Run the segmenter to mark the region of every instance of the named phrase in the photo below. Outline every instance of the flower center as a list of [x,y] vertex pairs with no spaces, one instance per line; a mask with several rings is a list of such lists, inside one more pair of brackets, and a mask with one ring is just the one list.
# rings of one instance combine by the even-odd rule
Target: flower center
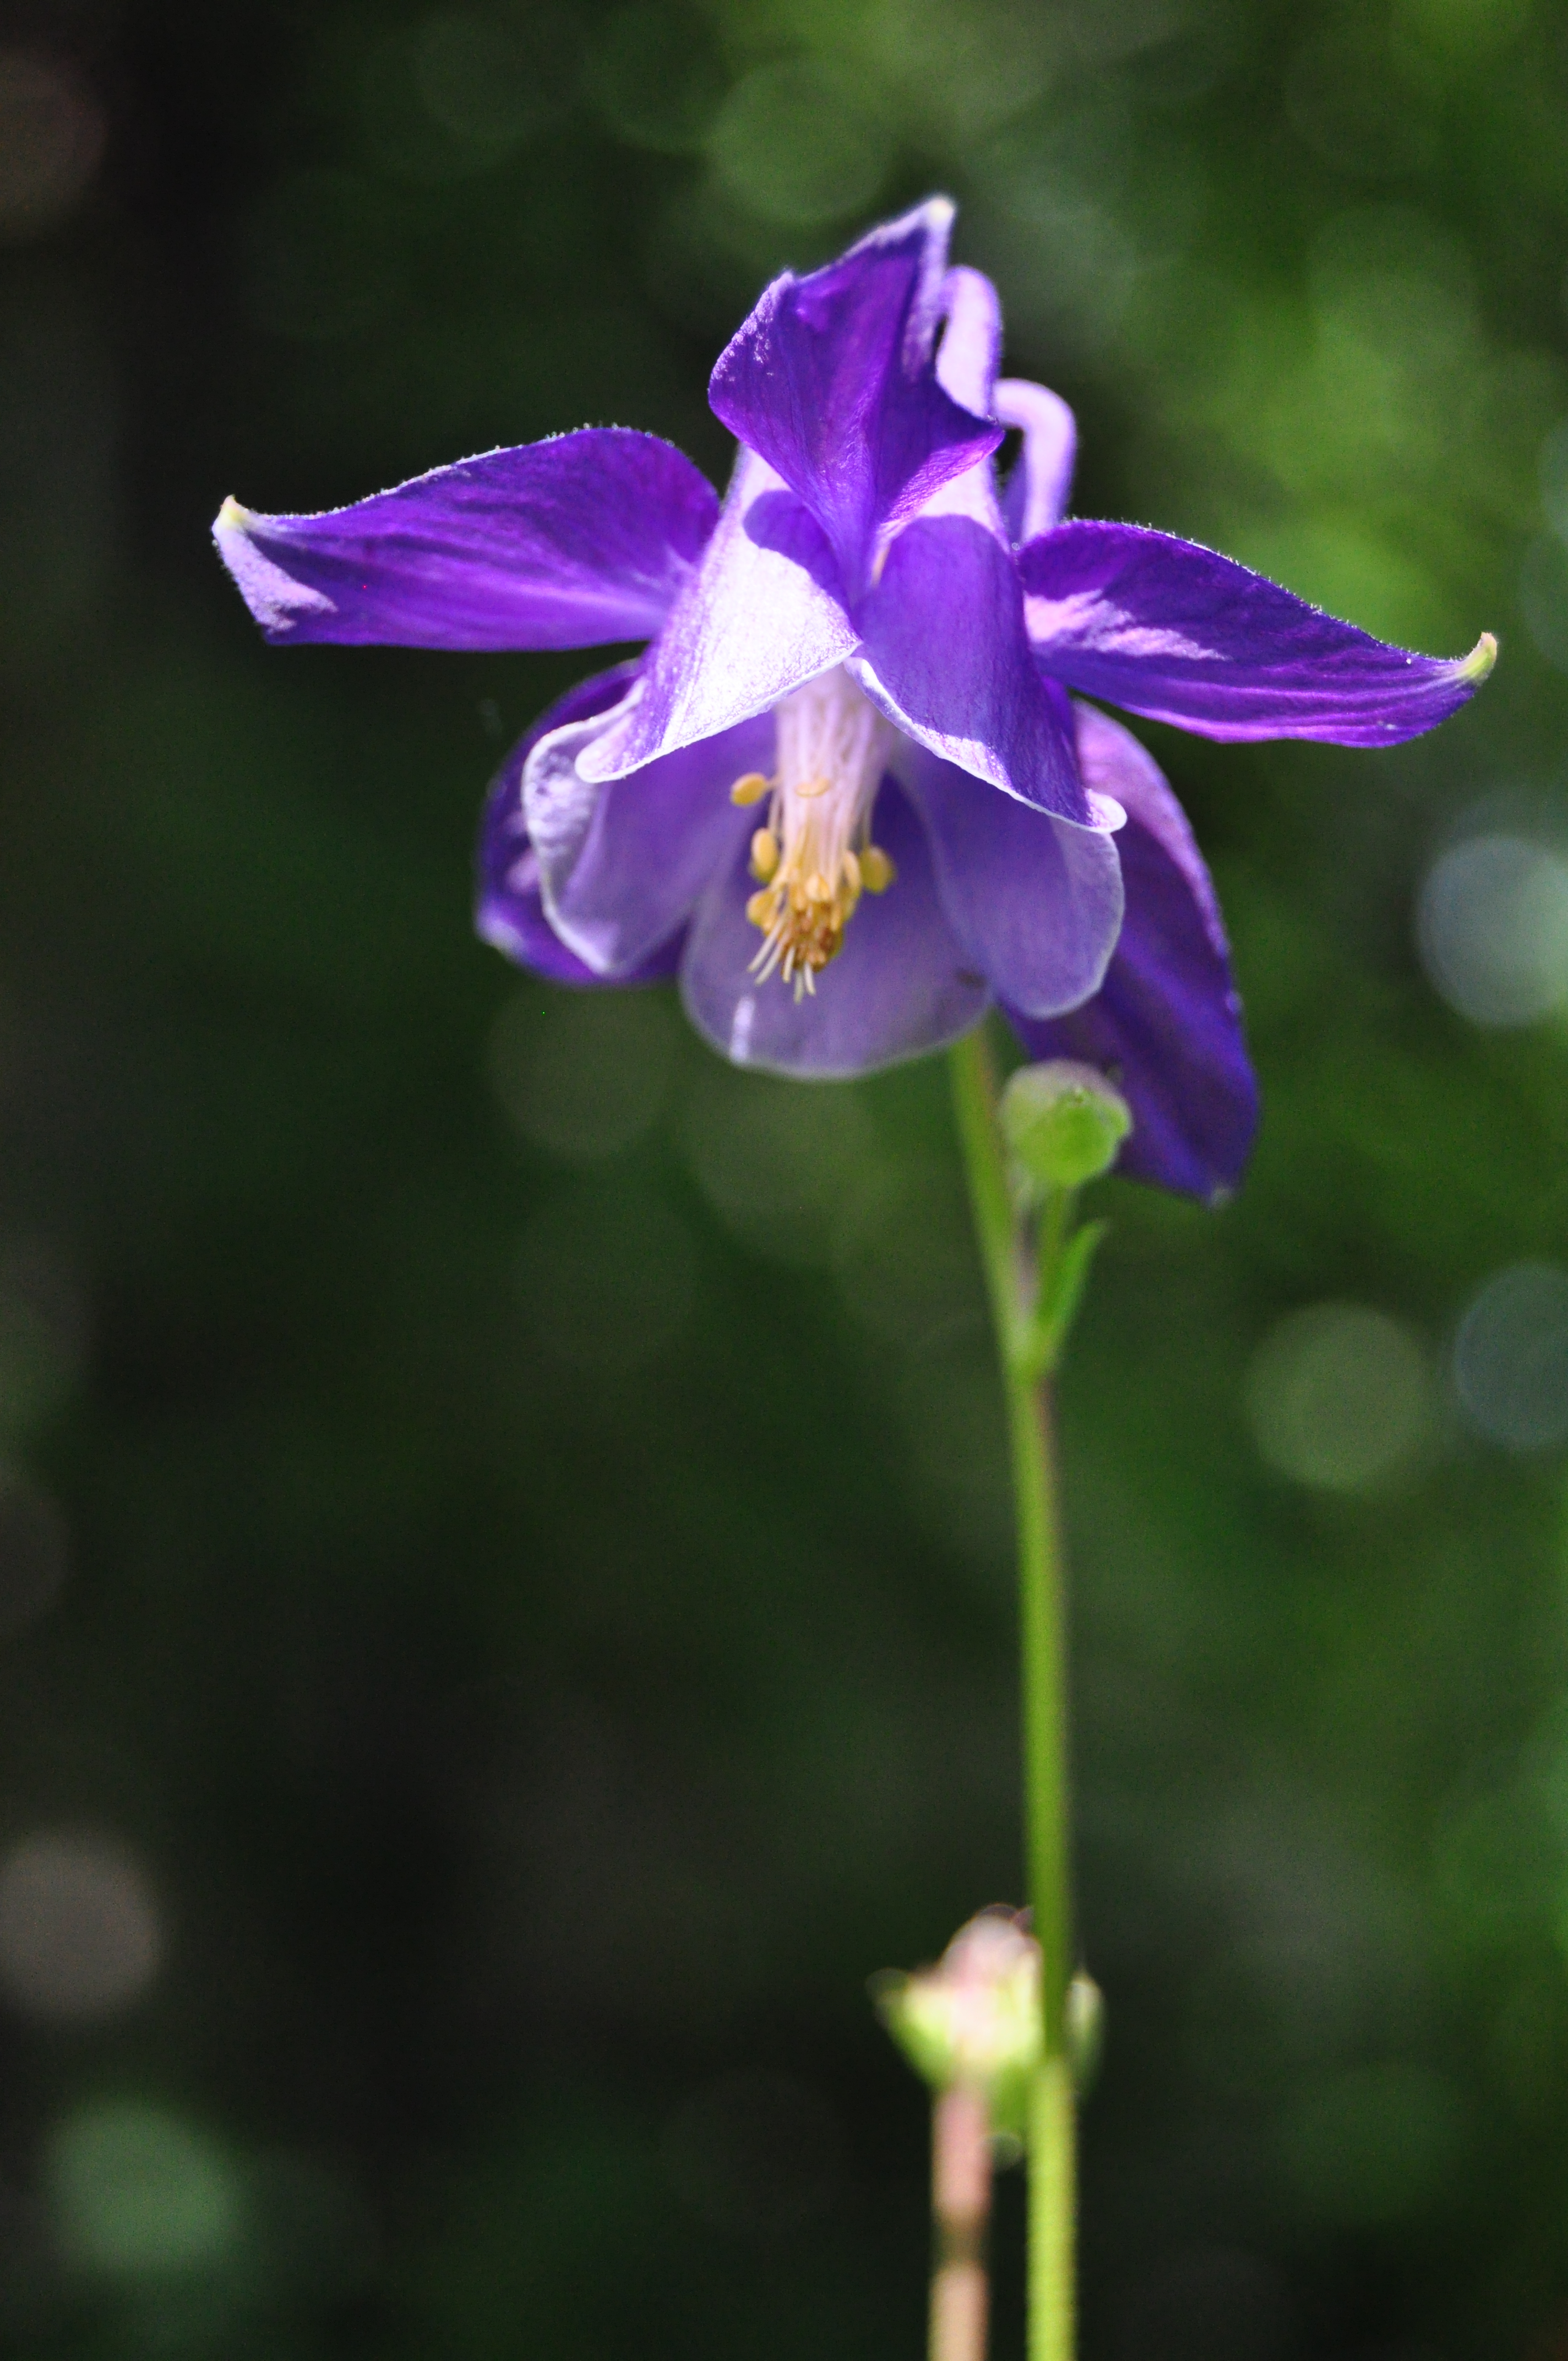
[[777,972],[796,995],[814,991],[816,975],[836,956],[862,891],[881,894],[894,879],[894,862],[870,838],[870,821],[893,732],[841,667],[833,668],[784,697],[774,710],[777,769],[772,781],[753,773],[734,783],[730,800],[742,806],[771,798],[767,818],[751,839],[751,867],[761,889],[747,903],[747,917],[764,937],[750,970],[762,981]]

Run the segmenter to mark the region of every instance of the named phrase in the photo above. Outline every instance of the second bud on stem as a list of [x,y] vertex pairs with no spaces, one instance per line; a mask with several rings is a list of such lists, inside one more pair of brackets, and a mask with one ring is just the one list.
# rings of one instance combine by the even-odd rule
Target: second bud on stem
[[[1027,1930],[1027,1915],[998,1907],[984,1911],[960,1929],[935,1967],[906,1975],[889,1971],[872,1986],[883,2022],[934,2093],[932,2155],[933,2258],[928,2361],[984,2361],[989,2302],[987,2248],[994,2160],[1013,2161],[1025,2152],[1032,2085],[1045,2056],[1039,1947]],[[1085,2086],[1098,2054],[1101,2009],[1098,1988],[1080,1972],[1068,1989],[1066,2016],[1069,2062],[1078,2088]]]

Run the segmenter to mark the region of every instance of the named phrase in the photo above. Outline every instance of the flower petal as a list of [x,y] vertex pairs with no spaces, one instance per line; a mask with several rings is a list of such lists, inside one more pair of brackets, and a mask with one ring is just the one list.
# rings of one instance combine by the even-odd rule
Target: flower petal
[[[569,721],[586,719],[620,700],[636,671],[636,664],[623,664],[580,683],[547,710],[510,752],[488,793],[477,849],[475,928],[481,938],[520,965],[558,983],[592,987],[612,981],[596,973],[559,939],[544,915],[538,859],[530,843],[521,807],[521,782],[526,757],[543,736]],[[652,981],[674,973],[684,940],[677,932],[636,972],[612,979],[617,984]]]
[[1026,380],[1002,380],[995,385],[992,407],[999,421],[1022,432],[1023,450],[1007,483],[1003,504],[1012,543],[1019,546],[1057,526],[1066,510],[1076,459],[1076,423],[1069,406],[1052,390]]
[[[938,381],[953,399],[981,417],[990,417],[1002,343],[1002,307],[992,281],[977,270],[959,267],[948,271],[943,291],[946,322],[935,359]],[[923,519],[949,513],[968,515],[1001,538],[1005,538],[992,454],[988,451],[965,471],[939,485],[919,511]]]
[[794,687],[842,661],[859,640],[837,590],[838,568],[819,527],[766,462],[742,451],[719,522],[698,570],[691,577],[643,665],[640,696],[584,758],[585,776],[612,779],[767,710]]
[[1135,1126],[1119,1158],[1117,1171],[1212,1202],[1235,1187],[1257,1127],[1257,1093],[1230,971],[1225,937],[1208,873],[1181,809],[1151,757],[1120,725],[1088,707],[1077,707],[1080,752],[1087,778],[1123,803],[1129,819],[1118,840],[1125,882],[1126,915],[1118,945],[1099,994],[1071,1014],[1047,1023],[1034,1022],[1011,1006],[1005,1011],[1032,1059],[1070,1057],[1106,1070],[1129,1104]]
[[399,644],[462,650],[562,649],[649,637],[655,632],[713,532],[718,507],[713,489],[683,454],[655,436],[618,428],[592,429],[465,459],[348,507],[314,515],[261,516],[226,500],[213,530],[221,555],[269,640]]
[[873,232],[836,262],[799,279],[788,271],[772,284],[718,362],[710,384],[710,406],[744,445],[765,459],[806,504],[834,546],[851,598],[869,578],[881,534],[917,511],[940,484],[996,448],[1002,430],[962,407],[944,390],[932,359],[953,210],[948,199],[936,199]]
[[773,740],[772,716],[760,717],[607,783],[586,777],[579,758],[625,709],[623,706],[563,724],[537,741],[522,768],[522,807],[530,840],[537,858],[543,910],[557,936],[597,974],[623,981],[641,970],[686,921],[699,895],[752,831],[756,817],[732,806],[728,790],[739,776],[772,764]]
[[952,400],[981,421],[991,418],[1002,344],[1001,304],[993,283],[981,272],[961,265],[948,270],[941,295],[945,323],[935,356],[938,382]]
[[922,826],[896,784],[885,780],[875,806],[875,839],[892,856],[897,874],[885,894],[863,896],[847,928],[840,954],[817,978],[815,993],[798,999],[776,974],[761,983],[748,972],[762,939],[744,914],[753,886],[741,847],[696,909],[681,968],[682,996],[692,1024],[731,1062],[811,1079],[847,1078],[941,1047],[968,1030],[982,1016],[990,999],[982,978],[970,964],[940,906]]
[[936,754],[1029,804],[1086,825],[1092,818],[1080,781],[1070,738],[1032,663],[1025,631],[1023,603],[1012,555],[996,536],[970,517],[951,515],[916,520],[893,543],[880,580],[860,609],[864,647],[849,667],[868,697],[903,731]]
[[1046,1018],[1078,1005],[1101,987],[1122,925],[1124,895],[1117,845],[1106,830],[1075,825],[1005,795],[922,750],[909,749],[900,769],[923,813],[930,839],[940,897],[959,940],[1001,999],[1033,1017]]
[[1325,613],[1234,561],[1159,532],[1122,524],[1074,521],[1033,540],[1019,552],[1030,637],[1042,667],[1071,687],[1217,740],[1302,737],[1360,746],[1405,741],[1438,724],[1466,700],[1491,669],[1497,643],[1487,633],[1466,659],[1437,660],[1393,647]]

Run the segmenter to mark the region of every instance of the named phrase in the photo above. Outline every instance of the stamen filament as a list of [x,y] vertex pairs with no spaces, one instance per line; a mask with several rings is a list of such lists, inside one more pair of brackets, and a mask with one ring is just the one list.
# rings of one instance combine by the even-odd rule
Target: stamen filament
[[[791,692],[775,709],[777,763],[766,825],[753,832],[750,865],[762,889],[747,901],[747,917],[764,937],[750,969],[760,983],[777,972],[797,996],[815,992],[817,975],[836,957],[862,891],[882,892],[894,881],[894,864],[870,840],[870,819],[883,772],[890,734],[887,725],[840,666]],[[737,806],[758,801],[771,784],[750,773],[729,789]]]

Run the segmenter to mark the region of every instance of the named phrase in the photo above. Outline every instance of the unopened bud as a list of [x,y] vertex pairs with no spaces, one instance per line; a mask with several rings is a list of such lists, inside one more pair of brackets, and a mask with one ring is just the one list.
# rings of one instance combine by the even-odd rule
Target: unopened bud
[[1013,1912],[995,1908],[982,1913],[959,1931],[935,1967],[907,1975],[888,1974],[873,1989],[883,2020],[916,2070],[938,2092],[960,2084],[981,2092],[993,2132],[1022,2133],[1025,2117],[1027,2079],[1042,2055],[1039,1948]]
[[1049,1190],[1076,1188],[1108,1171],[1132,1126],[1132,1115],[1124,1100],[1094,1068],[1069,1060],[1052,1060],[1018,1069],[1008,1080],[1001,1099],[1001,1120],[1023,1195],[1036,1202]]

